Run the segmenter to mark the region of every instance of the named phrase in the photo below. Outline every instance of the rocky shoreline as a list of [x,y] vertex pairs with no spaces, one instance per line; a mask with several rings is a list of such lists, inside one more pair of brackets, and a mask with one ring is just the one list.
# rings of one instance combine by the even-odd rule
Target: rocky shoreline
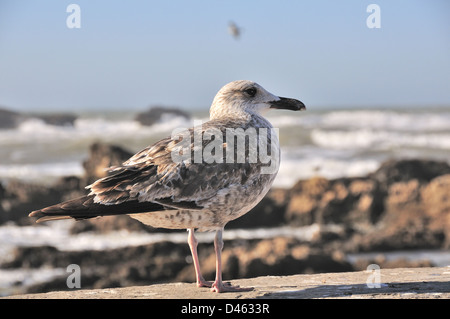
[[[13,129],[18,127],[22,123],[29,119],[40,120],[49,125],[62,126],[73,126],[75,121],[78,117],[77,115],[70,113],[25,113],[17,112],[4,108],[0,106],[0,130],[5,129]],[[163,120],[164,117],[182,117],[190,120],[190,114],[175,107],[168,107],[156,105],[148,108],[147,110],[137,113],[134,119],[141,124],[146,126],[150,126]]]
[[[448,249],[450,245],[450,167],[447,163],[424,160],[399,160],[386,162],[374,173],[359,178],[342,178],[331,180],[319,177],[299,181],[290,189],[274,189],[248,214],[228,224],[226,229],[275,227],[284,226],[298,227],[316,225],[316,230],[308,241],[284,236],[268,239],[238,239],[226,242],[223,257],[225,279],[246,278],[267,275],[289,275],[303,273],[339,272],[362,270],[375,260],[361,260],[351,264],[345,257],[347,253],[424,249]],[[0,265],[1,269],[37,269],[43,267],[66,267],[70,264],[77,264],[83,269],[82,288],[105,288],[144,285],[163,282],[191,282],[195,280],[187,244],[160,242],[153,244],[102,251],[62,251],[50,246],[16,248],[10,261]],[[34,221],[26,215],[32,210],[84,194],[84,186],[103,175],[105,167],[118,164],[129,157],[131,153],[116,146],[98,143],[91,146],[89,158],[83,163],[86,173],[84,177],[66,177],[49,187],[33,185],[18,181],[11,181],[6,185],[0,185],[0,225],[7,222],[19,225],[31,225]],[[134,231],[159,232],[164,230],[149,228],[126,216],[116,216],[73,223],[71,233],[90,232],[104,233],[122,229]],[[209,278],[214,277],[214,254],[212,244],[200,244],[198,248],[204,274]],[[48,282],[29,287],[26,292],[42,292],[67,289],[65,276]],[[383,268],[434,266],[430,261],[409,262],[404,259],[389,263],[381,257],[375,261]]]

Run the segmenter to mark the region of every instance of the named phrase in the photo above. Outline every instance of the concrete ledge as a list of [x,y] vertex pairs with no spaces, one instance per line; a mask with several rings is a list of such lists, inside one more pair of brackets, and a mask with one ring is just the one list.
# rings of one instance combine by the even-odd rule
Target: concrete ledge
[[[5,297],[11,299],[249,299],[256,298],[279,299],[302,298],[346,298],[356,299],[360,298],[381,299],[385,298],[404,299],[429,299],[450,298],[450,266],[446,267],[380,269],[379,273],[366,271],[338,273],[329,273],[306,275],[280,276],[269,276],[246,279],[232,280],[232,283],[245,287],[254,287],[254,291],[235,293],[225,293],[219,294],[210,292],[208,288],[197,288],[195,284],[185,283],[157,284],[148,286],[139,286],[120,288],[61,291],[37,294],[31,294],[17,295]],[[379,274],[379,288],[369,288],[366,282],[376,283],[376,274]]]

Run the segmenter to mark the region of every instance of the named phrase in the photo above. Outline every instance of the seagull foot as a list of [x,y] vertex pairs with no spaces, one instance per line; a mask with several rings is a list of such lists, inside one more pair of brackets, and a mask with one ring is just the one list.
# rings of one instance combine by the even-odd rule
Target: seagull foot
[[200,280],[198,281],[197,282],[197,287],[206,287],[211,288],[213,284],[213,282],[212,281]]
[[252,287],[242,288],[239,286],[238,285],[236,286],[231,285],[231,283],[215,282],[212,285],[211,291],[214,292],[220,293],[225,292],[246,292],[254,290],[254,288]]

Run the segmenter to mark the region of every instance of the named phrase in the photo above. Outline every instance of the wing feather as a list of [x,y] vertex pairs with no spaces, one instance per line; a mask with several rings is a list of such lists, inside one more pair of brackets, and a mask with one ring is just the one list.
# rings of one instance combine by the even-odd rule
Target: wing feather
[[[131,200],[158,202],[169,207],[200,209],[202,204],[212,197],[216,196],[218,191],[226,189],[232,185],[244,182],[260,168],[260,163],[251,164],[247,163],[226,163],[226,143],[223,143],[222,148],[223,156],[223,163],[194,162],[194,152],[195,148],[193,136],[194,130],[201,129],[202,135],[209,127],[219,128],[223,134],[225,140],[225,128],[232,126],[239,126],[243,123],[229,122],[218,123],[211,121],[206,123],[202,127],[190,128],[189,133],[189,142],[191,155],[189,160],[175,162],[172,158],[172,152],[178,152],[180,140],[176,140],[169,137],[161,140],[137,153],[119,167],[110,167],[108,176],[97,181],[88,187],[91,191],[90,195],[95,196],[95,202],[106,204],[117,204]],[[202,140],[203,148],[210,140]]]

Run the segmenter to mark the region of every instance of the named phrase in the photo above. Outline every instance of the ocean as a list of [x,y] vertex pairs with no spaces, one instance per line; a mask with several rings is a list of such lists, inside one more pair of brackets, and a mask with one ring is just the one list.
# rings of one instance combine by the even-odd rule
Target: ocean
[[[290,188],[299,180],[317,176],[331,178],[363,176],[374,171],[386,160],[411,158],[418,159],[431,159],[450,162],[450,108],[420,108],[366,109],[309,109],[303,112],[274,111],[266,115],[274,127],[279,129],[281,149],[281,166],[277,177],[274,182],[275,187]],[[100,141],[121,146],[134,153],[170,134],[176,128],[187,128],[208,118],[208,112],[196,111],[190,120],[180,117],[164,116],[162,121],[152,126],[144,126],[133,119],[137,112],[80,113],[72,126],[53,126],[33,117],[21,123],[17,128],[0,130],[0,181],[5,184],[11,179],[43,184],[50,184],[63,176],[73,175],[80,176],[84,173],[82,162],[87,158],[89,147],[92,143]],[[166,240],[186,242],[185,232],[165,234],[132,233],[124,231],[107,234],[83,234],[71,235],[69,229],[72,221],[61,221],[38,227],[8,224],[0,226],[0,262],[10,259],[13,248],[19,246],[35,246],[62,243],[61,249],[108,249],[130,245],[137,245]],[[63,273],[65,269],[16,270],[0,270],[0,295],[12,293],[9,289],[15,282],[22,282],[27,285],[46,280]],[[293,229],[288,227],[247,230],[225,230],[224,239],[239,238],[266,238],[276,236],[298,236],[307,241],[317,225]],[[411,258],[419,258],[425,254],[438,265],[450,265],[450,256],[449,252],[423,252],[404,252]],[[199,240],[212,242],[213,234],[199,234]]]
[[[361,176],[374,171],[386,160],[411,158],[430,159],[450,161],[450,108],[363,109],[309,110],[303,112],[273,111],[267,115],[273,126],[279,129],[282,161],[274,186],[289,188],[298,180],[318,176],[329,178]],[[28,119],[14,129],[0,130],[0,180],[5,181],[14,178],[37,183],[50,183],[62,176],[72,175],[79,176],[83,174],[82,161],[87,158],[89,146],[94,142],[101,141],[121,146],[132,152],[138,151],[164,137],[169,136],[175,128],[187,128],[208,118],[208,112],[195,112],[191,120],[180,117],[167,116],[159,123],[152,126],[144,126],[133,119],[136,113],[118,112],[103,113],[81,113],[72,126],[56,126],[47,124],[38,119]]]

